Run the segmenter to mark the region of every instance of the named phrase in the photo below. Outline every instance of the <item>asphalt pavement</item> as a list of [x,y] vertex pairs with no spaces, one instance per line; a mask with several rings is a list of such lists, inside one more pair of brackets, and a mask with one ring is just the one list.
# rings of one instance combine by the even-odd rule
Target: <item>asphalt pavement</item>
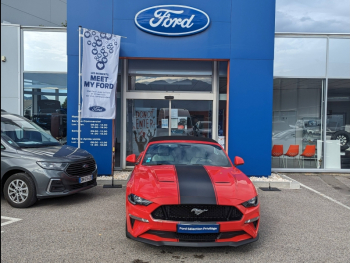
[[[260,239],[254,243],[235,248],[229,247],[211,248],[156,247],[130,240],[125,237],[125,189],[105,189],[100,185],[92,189],[67,197],[42,200],[32,207],[27,209],[16,209],[9,206],[5,200],[1,198],[1,232],[1,262],[129,262],[133,263],[158,262],[295,262],[349,262],[350,240],[350,210],[305,188],[298,190],[282,190],[278,192],[266,192],[259,190],[261,209]],[[350,176],[335,177],[309,176],[292,175],[294,179],[350,207]]]

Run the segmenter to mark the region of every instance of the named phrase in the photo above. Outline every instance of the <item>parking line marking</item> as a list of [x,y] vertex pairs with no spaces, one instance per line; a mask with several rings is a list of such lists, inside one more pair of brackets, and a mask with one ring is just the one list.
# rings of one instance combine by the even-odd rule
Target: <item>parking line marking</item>
[[21,220],[23,220],[18,218],[13,218],[9,217],[1,216],[1,219],[4,220],[8,220],[7,222],[1,223],[1,227],[12,223],[17,222]]
[[[350,207],[326,195],[303,184],[298,181],[301,184],[299,185],[321,196],[341,206],[349,210],[350,210]],[[287,178],[295,181],[297,181],[285,175],[283,176]]]

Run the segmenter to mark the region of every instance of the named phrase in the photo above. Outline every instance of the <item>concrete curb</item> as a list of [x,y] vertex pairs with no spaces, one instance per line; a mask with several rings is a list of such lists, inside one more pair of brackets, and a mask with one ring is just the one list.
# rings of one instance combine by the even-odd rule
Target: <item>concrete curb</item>
[[270,181],[252,181],[256,188],[265,187],[269,187],[269,186],[281,189],[300,189],[300,183],[290,178],[288,178],[280,174],[281,177],[288,180],[293,180],[289,182],[274,181],[268,182]]
[[[269,187],[270,183],[271,187],[275,187],[281,189],[300,189],[300,183],[292,179],[281,174],[280,175],[282,178],[289,180],[293,180],[290,182],[286,182],[274,181],[270,182],[264,181],[252,181],[254,185],[257,189],[261,187]],[[113,180],[109,179],[97,179],[97,185],[111,185]],[[127,180],[114,180],[114,185],[120,184],[124,187],[126,186],[127,182]]]
[[[112,184],[112,180],[110,179],[105,179],[101,180],[97,179],[97,184],[98,186],[105,185],[110,185]],[[124,187],[123,188],[126,186],[127,182],[127,180],[114,180],[114,185],[120,184]]]

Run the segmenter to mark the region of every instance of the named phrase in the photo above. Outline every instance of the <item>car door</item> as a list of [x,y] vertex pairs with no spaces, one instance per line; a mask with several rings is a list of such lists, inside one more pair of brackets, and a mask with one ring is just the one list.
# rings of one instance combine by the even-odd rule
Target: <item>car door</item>
[[17,151],[11,147],[9,146],[1,140],[1,179],[5,173],[11,168],[11,160],[16,157],[17,153]]

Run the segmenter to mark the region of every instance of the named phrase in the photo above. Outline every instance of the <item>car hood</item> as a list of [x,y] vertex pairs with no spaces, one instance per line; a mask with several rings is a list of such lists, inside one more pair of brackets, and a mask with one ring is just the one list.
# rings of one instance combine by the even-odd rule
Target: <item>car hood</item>
[[[135,170],[132,176],[133,184],[133,193],[151,201],[172,204],[195,203],[212,204],[211,201],[217,204],[224,205],[232,204],[232,198],[243,202],[248,200],[257,195],[255,188],[250,179],[235,167],[226,167],[204,166],[193,165],[180,167],[172,165],[160,165],[158,166],[141,166]],[[201,170],[195,180],[189,179],[193,174],[197,173],[196,169]],[[209,198],[212,194],[212,199]]]
[[82,149],[70,146],[65,145],[63,146],[55,146],[36,148],[22,148],[19,151],[21,154],[37,158],[41,160],[45,160],[59,162],[71,162],[83,160],[88,158],[92,158],[92,155],[88,152]]

